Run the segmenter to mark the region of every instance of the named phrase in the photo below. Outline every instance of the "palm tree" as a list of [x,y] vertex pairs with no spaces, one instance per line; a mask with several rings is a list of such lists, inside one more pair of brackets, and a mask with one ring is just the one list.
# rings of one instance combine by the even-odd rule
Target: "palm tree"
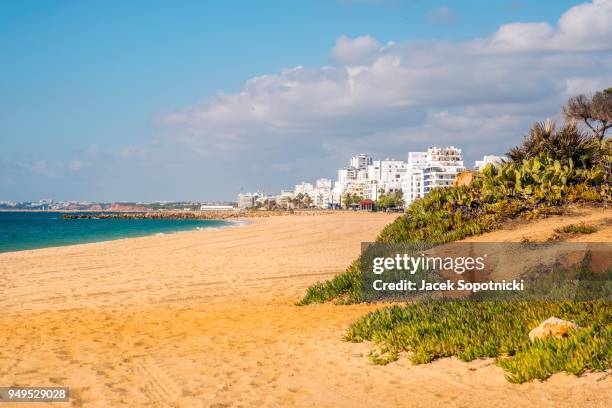
[[346,193],[345,195],[341,197],[342,204],[346,210],[347,209],[348,209],[350,205],[352,200],[351,195],[350,193]]
[[310,205],[312,201],[309,195],[307,194],[306,193],[303,199],[303,203],[306,208],[308,208]]

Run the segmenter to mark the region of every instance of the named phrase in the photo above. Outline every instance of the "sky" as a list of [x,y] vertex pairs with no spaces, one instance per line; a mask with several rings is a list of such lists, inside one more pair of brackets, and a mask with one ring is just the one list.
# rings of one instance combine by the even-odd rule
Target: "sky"
[[112,201],[196,200],[234,200],[238,192],[261,190],[272,193],[321,177],[333,178],[353,154],[368,153],[377,158],[405,159],[408,151],[422,151],[433,144],[461,146],[468,166],[485,154],[502,154],[518,143],[534,121],[559,117],[560,107],[568,97],[612,86],[612,0],[572,1],[451,0],[191,1],[94,1],[0,1],[0,200],[34,200],[38,199]]

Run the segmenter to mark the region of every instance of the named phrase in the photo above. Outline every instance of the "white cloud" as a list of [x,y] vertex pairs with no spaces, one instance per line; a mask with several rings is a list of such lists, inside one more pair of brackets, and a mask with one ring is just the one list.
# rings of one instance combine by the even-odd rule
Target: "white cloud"
[[[318,154],[324,144],[328,152],[346,148],[346,139],[367,139],[373,150],[385,144],[376,140],[377,135],[395,129],[411,128],[417,132],[433,112],[451,112],[455,115],[466,115],[467,110],[481,112],[483,121],[512,112],[516,122],[525,127],[540,114],[548,116],[556,113],[569,91],[580,92],[580,84],[589,84],[588,92],[594,84],[604,84],[612,79],[612,57],[599,53],[552,52],[542,55],[526,52],[492,53],[475,50],[472,42],[455,43],[429,42],[396,44],[377,51],[369,63],[316,68],[298,67],[248,80],[241,92],[231,94],[221,93],[204,104],[168,114],[161,120],[169,126],[173,139],[189,144],[194,151],[211,156],[274,148],[278,152],[300,142],[308,145],[297,154]],[[504,142],[500,149],[508,146],[506,130],[510,121],[498,122],[498,131],[485,134],[475,118],[471,133]],[[421,147],[436,140],[427,138],[420,142]],[[401,143],[388,148],[402,149]],[[463,141],[457,136],[456,144]]]
[[571,9],[561,17],[558,24],[559,36],[558,40],[561,47],[566,44],[570,44],[577,48],[584,47],[588,49],[597,49],[608,50],[612,49],[612,0],[594,0],[593,3],[587,3],[576,6]]
[[489,51],[548,51],[552,50],[563,51],[581,51],[612,50],[612,0],[594,0],[590,3],[584,3],[573,7],[563,14],[554,28],[548,23],[516,23],[503,25],[490,38],[474,42],[477,46]]
[[334,48],[332,50],[332,57],[336,62],[346,64],[352,64],[365,62],[365,61],[381,48],[380,44],[369,35],[357,37],[352,39],[343,35],[337,38]]
[[596,92],[597,91],[606,88],[610,83],[605,83],[598,78],[587,78],[577,77],[575,78],[568,78],[566,82],[566,92],[565,92],[568,97],[583,93],[587,94]]
[[7,170],[17,171],[24,170],[30,175],[34,175],[49,178],[54,178],[61,174],[64,168],[64,164],[60,161],[50,161],[46,159],[38,159],[29,161],[9,160],[6,162],[2,163],[3,167]]

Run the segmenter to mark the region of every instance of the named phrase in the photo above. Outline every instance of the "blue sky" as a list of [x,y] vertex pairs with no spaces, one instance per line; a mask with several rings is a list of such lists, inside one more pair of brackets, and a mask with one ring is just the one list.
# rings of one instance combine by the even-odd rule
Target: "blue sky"
[[[433,1],[429,0],[325,1],[95,2],[0,2],[0,200],[22,200],[49,197],[60,199],[127,200],[232,199],[239,190],[277,189],[320,176],[333,177],[348,155],[362,151],[403,158],[408,149],[420,150],[433,143],[464,145],[469,161],[484,153],[501,153],[518,141],[536,115],[555,116],[559,104],[572,90],[599,86],[610,80],[610,33],[603,27],[611,7],[609,0],[597,0],[571,21],[600,18],[593,48],[586,52],[570,44],[582,31],[556,27],[559,18],[583,1]],[[450,60],[447,75],[452,84],[464,82],[454,77],[456,72],[479,74],[469,62],[474,42],[495,40],[501,26],[517,23],[547,23],[551,30],[528,30],[530,45],[520,44],[484,60],[498,84],[526,72],[526,86],[501,86],[491,95],[480,97],[479,84],[435,92],[439,97],[410,98],[421,91],[406,75],[417,67],[434,70]],[[336,91],[326,94],[331,85],[346,89],[346,71],[365,66],[372,73],[395,57],[402,70],[389,69],[380,77],[358,77],[362,84],[372,81],[374,92],[368,103]],[[459,125],[468,121],[483,124],[471,133],[437,126],[451,119]],[[540,100],[539,109],[519,110],[518,104]],[[514,25],[509,35],[522,39],[524,27]],[[342,100],[323,113],[316,109],[333,99]],[[281,89],[289,84],[305,91],[289,95]],[[266,113],[245,117],[246,105]],[[436,75],[428,90],[446,82]],[[246,81],[264,77],[251,89]],[[303,71],[287,73],[287,69],[300,66]],[[551,43],[543,50],[537,48],[544,40]],[[544,51],[547,61],[533,55]],[[532,77],[535,68],[543,77]],[[491,144],[491,132],[499,134]],[[397,87],[405,94],[394,94]]]

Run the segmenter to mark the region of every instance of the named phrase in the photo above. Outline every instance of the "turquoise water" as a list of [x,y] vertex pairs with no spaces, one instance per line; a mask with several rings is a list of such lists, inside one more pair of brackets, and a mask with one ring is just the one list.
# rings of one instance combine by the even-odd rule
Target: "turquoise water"
[[231,224],[227,221],[215,220],[160,220],[138,219],[59,219],[61,213],[53,212],[0,212],[0,252],[14,251],[102,241],[182,231],[227,226]]

